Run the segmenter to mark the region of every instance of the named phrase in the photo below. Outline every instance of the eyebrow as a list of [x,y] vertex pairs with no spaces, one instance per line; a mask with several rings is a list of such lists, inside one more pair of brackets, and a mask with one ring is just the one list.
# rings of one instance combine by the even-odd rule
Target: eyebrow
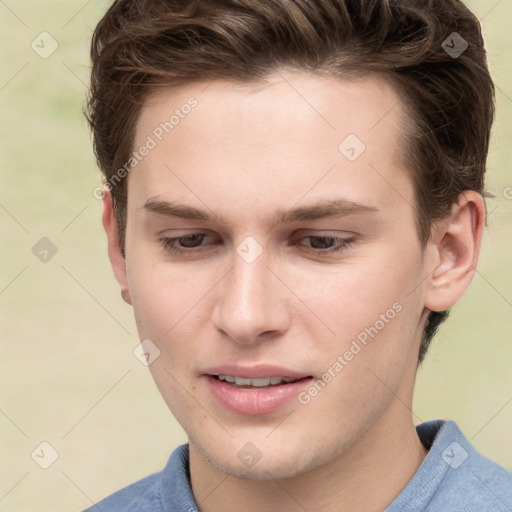
[[[333,217],[342,217],[354,214],[369,213],[375,213],[380,210],[373,205],[355,202],[343,199],[324,200],[312,205],[292,208],[287,210],[279,210],[276,215],[276,224],[288,223],[302,221],[309,221]],[[212,211],[203,210],[190,206],[177,203],[150,198],[145,202],[143,209],[149,212],[171,217],[208,222],[220,222],[224,223],[220,217]]]

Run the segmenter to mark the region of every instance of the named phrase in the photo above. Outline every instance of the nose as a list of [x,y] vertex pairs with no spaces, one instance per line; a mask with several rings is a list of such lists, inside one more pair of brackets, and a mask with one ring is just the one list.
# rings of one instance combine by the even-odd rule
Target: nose
[[264,253],[255,261],[249,263],[234,253],[232,268],[217,290],[218,298],[213,313],[213,321],[216,327],[234,341],[240,344],[253,344],[284,333],[290,327],[291,317],[288,304],[287,290],[268,267],[268,260]]

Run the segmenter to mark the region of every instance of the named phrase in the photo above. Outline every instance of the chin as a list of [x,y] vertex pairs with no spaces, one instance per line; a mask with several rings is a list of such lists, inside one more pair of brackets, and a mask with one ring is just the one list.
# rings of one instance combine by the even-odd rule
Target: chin
[[301,474],[307,470],[300,470],[295,464],[289,463],[284,463],[277,459],[265,462],[259,461],[253,468],[248,468],[241,464],[232,463],[228,461],[221,460],[217,461],[210,458],[209,462],[218,470],[234,478],[245,480],[257,480],[261,481],[280,480],[292,478]]
[[243,480],[258,480],[265,481],[292,478],[317,468],[328,462],[328,454],[318,454],[314,457],[309,456],[298,446],[295,454],[291,446],[287,453],[282,453],[275,447],[268,447],[263,450],[269,455],[261,454],[261,458],[253,463],[243,463],[243,450],[232,451],[238,454],[234,457],[225,456],[230,450],[221,449],[217,451],[213,450],[209,447],[205,450],[200,444],[194,443],[201,454],[214,468],[231,477]]

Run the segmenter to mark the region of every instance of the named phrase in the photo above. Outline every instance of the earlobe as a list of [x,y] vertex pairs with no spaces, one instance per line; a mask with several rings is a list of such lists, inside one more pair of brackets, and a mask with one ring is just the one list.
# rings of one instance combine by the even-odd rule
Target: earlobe
[[121,295],[125,303],[132,304],[128,283],[126,267],[126,261],[121,248],[118,235],[118,225],[113,203],[111,192],[108,186],[103,187],[102,202],[102,223],[107,236],[108,250],[108,254],[115,277],[121,287]]
[[430,242],[429,255],[429,266],[432,270],[428,280],[425,307],[432,311],[443,311],[451,308],[465,292],[473,277],[477,263],[485,221],[485,208],[482,196],[475,191],[465,191],[459,196],[458,203],[454,204],[449,217],[438,222],[433,228],[433,235]]
[[129,289],[125,288],[121,290],[121,296],[122,298],[127,304],[132,305],[132,301]]

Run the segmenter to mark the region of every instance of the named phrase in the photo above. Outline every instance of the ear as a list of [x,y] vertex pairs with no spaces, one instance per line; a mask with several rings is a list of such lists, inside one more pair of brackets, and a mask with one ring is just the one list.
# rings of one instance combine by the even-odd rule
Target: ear
[[458,197],[458,202],[453,205],[451,213],[449,217],[440,221],[433,226],[431,239],[428,244],[428,269],[433,269],[427,282],[425,307],[432,311],[441,311],[449,309],[457,302],[467,289],[474,275],[478,259],[482,236],[485,223],[485,207],[483,197],[475,191],[465,191]]
[[126,261],[122,252],[118,236],[118,225],[114,209],[112,197],[109,187],[105,186],[103,189],[102,200],[102,223],[107,236],[108,248],[108,254],[115,277],[121,287],[121,295],[124,301],[131,305],[132,301],[130,296],[126,268]]

